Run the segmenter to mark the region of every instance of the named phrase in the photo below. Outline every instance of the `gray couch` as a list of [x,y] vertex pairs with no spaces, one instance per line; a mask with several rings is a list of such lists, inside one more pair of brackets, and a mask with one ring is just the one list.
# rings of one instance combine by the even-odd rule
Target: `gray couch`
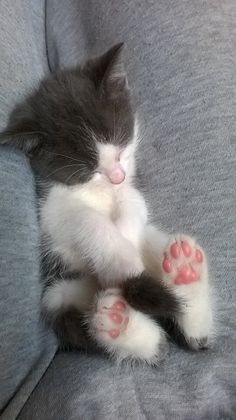
[[99,53],[122,39],[126,42],[126,61],[130,84],[134,90],[144,130],[144,139],[139,151],[138,179],[150,203],[153,221],[157,222],[170,231],[183,231],[197,236],[209,255],[213,292],[215,303],[215,338],[213,347],[204,353],[187,352],[171,344],[168,356],[158,368],[122,366],[118,368],[103,355],[76,353],[57,353],[57,344],[51,334],[39,320],[39,304],[40,296],[38,242],[39,238],[34,180],[27,159],[19,152],[5,148],[0,149],[0,337],[0,400],[1,420],[59,420],[174,419],[181,420],[236,419],[236,318],[235,314],[236,220],[235,174],[236,112],[236,0],[66,0],[0,0],[0,130],[4,127],[12,108],[48,71],[76,64],[92,54]]

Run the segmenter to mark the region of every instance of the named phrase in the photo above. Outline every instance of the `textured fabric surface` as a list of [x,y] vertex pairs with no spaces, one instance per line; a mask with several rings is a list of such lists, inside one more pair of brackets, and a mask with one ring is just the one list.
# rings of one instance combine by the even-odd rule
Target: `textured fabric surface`
[[236,4],[234,0],[150,0],[146,1],[72,0],[65,2],[50,0],[47,4],[47,41],[50,67],[54,69],[76,64],[94,53],[99,53],[118,41],[124,40],[127,44],[126,59],[130,83],[135,93],[144,131],[144,140],[139,152],[139,181],[144,187],[146,196],[150,203],[153,220],[171,232],[183,231],[197,236],[209,255],[212,283],[216,300],[216,337],[213,349],[198,354],[188,353],[172,346],[169,355],[159,368],[138,367],[134,369],[124,367],[117,369],[112,363],[101,356],[90,356],[77,353],[57,355],[55,359],[22,410],[19,420],[123,419],[177,419],[181,420],[234,419],[236,411],[236,387],[235,276],[236,257],[235,252],[235,155],[236,111],[235,107],[236,85],[236,54],[235,50],[236,32]]
[[[0,148],[0,304],[0,414],[5,407],[5,411],[1,418],[14,419],[49,364],[55,351],[55,346],[39,322],[39,302],[40,298],[38,244],[38,227],[36,214],[34,182],[31,170],[26,159],[21,153],[5,148]],[[44,24],[44,3],[40,1],[35,2],[30,0],[16,1],[2,0],[0,4],[0,54],[1,58],[0,71],[0,130],[4,127],[11,109],[27,90],[31,89],[47,70],[47,61],[45,51]]]
[[19,420],[31,420],[34,414],[33,420],[85,420],[95,420],[99,419],[114,420],[120,419],[125,420],[167,420],[171,419],[182,420],[227,420],[236,418],[233,403],[233,379],[232,366],[230,362],[224,364],[227,374],[222,375],[222,369],[220,365],[224,359],[224,352],[232,352],[231,346],[224,341],[221,346],[197,358],[193,354],[171,348],[171,352],[164,362],[158,368],[136,367],[132,369],[125,366],[118,368],[113,363],[100,356],[80,355],[75,353],[57,355],[19,417]]
[[236,85],[236,54],[235,50],[236,32],[236,4],[234,0],[192,0],[126,1],[112,2],[108,0],[71,0],[64,6],[63,2],[49,0],[47,11],[47,38],[50,68],[54,69],[76,64],[92,54],[99,53],[118,41],[124,40],[127,44],[126,59],[130,83],[135,92],[144,130],[144,140],[139,152],[139,182],[144,185],[146,195],[151,205],[153,220],[171,232],[182,231],[197,236],[209,255],[212,283],[216,300],[216,334],[214,346],[210,351],[197,354],[184,352],[173,346],[167,359],[158,369],[139,367],[133,370],[125,367],[117,370],[112,363],[98,356],[87,356],[78,354],[58,355],[22,412],[21,420],[29,420],[34,412],[36,419],[168,419],[172,418],[184,420],[233,419],[236,413],[236,387],[235,366],[236,362],[235,301],[235,203],[235,155],[236,111],[235,107]]

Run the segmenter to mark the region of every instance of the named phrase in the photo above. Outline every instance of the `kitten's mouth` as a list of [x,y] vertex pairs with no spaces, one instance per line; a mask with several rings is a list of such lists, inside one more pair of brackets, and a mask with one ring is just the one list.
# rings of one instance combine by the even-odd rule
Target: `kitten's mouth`
[[121,184],[125,179],[126,174],[121,164],[117,163],[111,168],[104,171],[105,174],[108,178],[112,184]]

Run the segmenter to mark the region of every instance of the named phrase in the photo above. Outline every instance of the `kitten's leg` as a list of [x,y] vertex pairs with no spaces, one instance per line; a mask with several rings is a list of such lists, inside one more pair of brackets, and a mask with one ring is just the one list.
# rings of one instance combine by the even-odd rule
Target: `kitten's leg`
[[87,349],[95,345],[90,340],[85,323],[85,314],[91,306],[97,291],[96,285],[93,279],[88,277],[82,278],[72,279],[74,280],[57,278],[49,279],[42,296],[42,314],[45,320],[54,331],[58,338],[60,347],[65,349],[72,348],[78,349],[80,348]]
[[100,346],[119,361],[126,359],[131,360],[138,360],[146,362],[150,364],[157,364],[163,356],[164,350],[167,346],[164,332],[157,323],[146,315],[130,307],[121,295],[120,289],[108,289],[99,293],[96,304],[94,309],[88,318],[88,323],[91,336],[100,344]]
[[56,334],[62,348],[89,349],[97,345],[119,361],[126,359],[136,359],[144,361],[151,364],[156,364],[163,356],[163,351],[167,346],[164,333],[158,325],[146,315],[131,308],[121,296],[119,289],[109,289],[96,295],[96,285],[88,278],[83,279],[69,280],[54,279],[44,290],[42,301],[42,307],[44,316]]
[[204,252],[194,239],[183,235],[178,235],[170,237],[150,226],[148,228],[145,256],[146,260],[149,264],[149,269],[153,276],[156,273],[177,297],[183,300],[183,313],[175,316],[175,318],[190,347],[194,349],[203,348],[207,346],[212,328],[212,314],[209,289],[209,284],[207,260]]

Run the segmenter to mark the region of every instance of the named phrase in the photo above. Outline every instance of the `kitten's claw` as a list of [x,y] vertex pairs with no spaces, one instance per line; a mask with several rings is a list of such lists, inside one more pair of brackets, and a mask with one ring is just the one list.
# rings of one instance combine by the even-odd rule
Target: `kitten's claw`
[[196,350],[206,350],[209,346],[209,338],[207,337],[203,337],[199,339],[192,337],[191,336],[188,340],[188,344],[191,349]]

